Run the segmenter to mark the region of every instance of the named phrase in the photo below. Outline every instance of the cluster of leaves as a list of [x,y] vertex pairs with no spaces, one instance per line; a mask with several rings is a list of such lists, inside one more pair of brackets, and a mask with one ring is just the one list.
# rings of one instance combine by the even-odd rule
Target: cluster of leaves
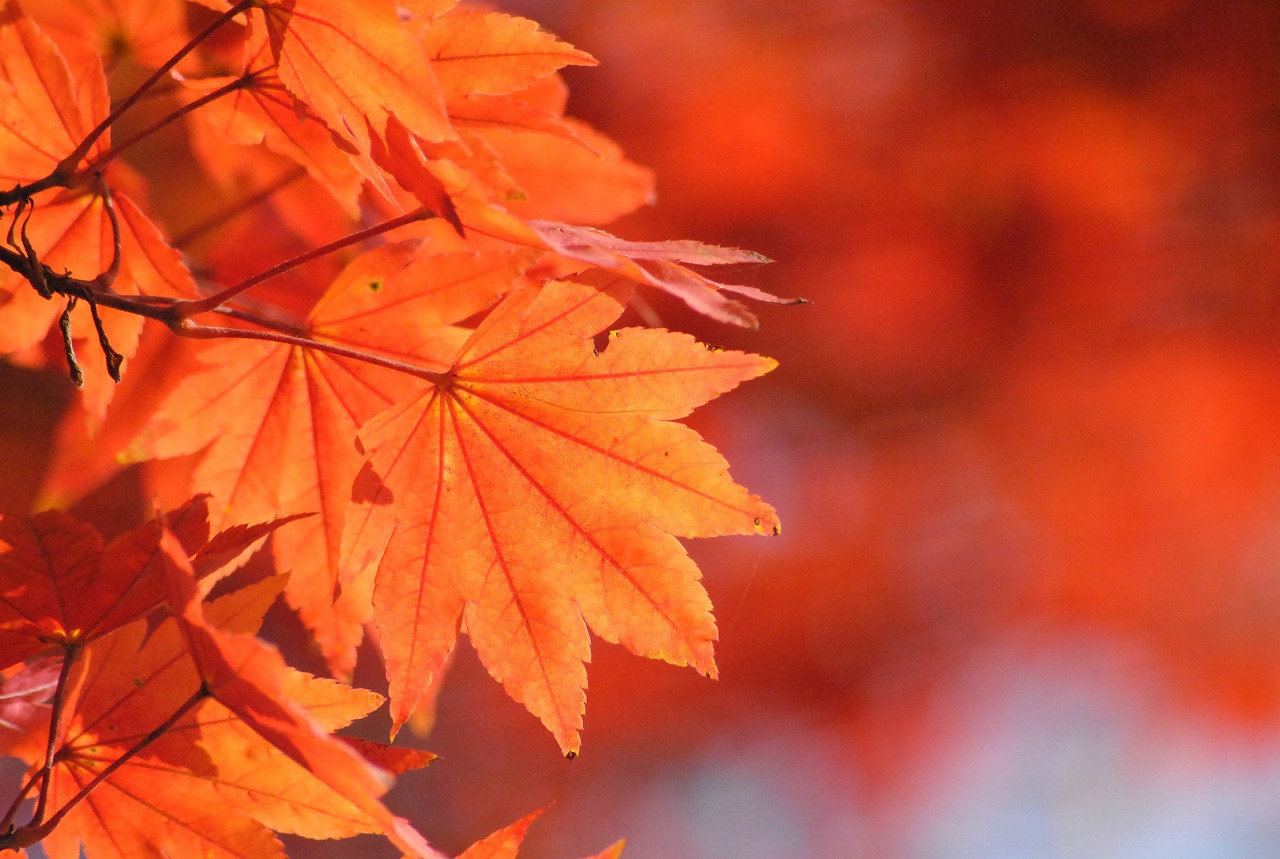
[[[424,755],[346,743],[329,735],[380,704],[379,695],[289,671],[274,650],[252,637],[267,605],[282,589],[337,678],[349,679],[366,625],[375,631],[386,666],[394,734],[421,703],[464,629],[488,671],[549,728],[567,757],[579,751],[591,634],[714,677],[712,608],[678,537],[779,532],[775,511],[732,481],[718,452],[674,419],[774,366],[768,358],[708,348],[681,334],[649,327],[608,331],[643,287],[664,290],[721,321],[752,326],[755,317],[727,292],[776,301],[760,291],[713,281],[687,266],[761,261],[757,254],[687,242],[627,242],[594,228],[650,200],[652,179],[599,133],[565,116],[560,67],[594,61],[525,20],[439,0],[351,3],[329,0],[47,2],[30,11],[9,0],[0,11],[0,180],[8,230],[0,254],[0,350],[30,365],[65,360],[84,395],[60,430],[64,458],[47,482],[49,497],[74,498],[126,461],[184,459],[152,471],[194,500],[103,547],[97,533],[58,512],[4,522],[0,542],[0,637],[15,735],[5,750],[30,762],[32,774],[8,813],[3,846],[20,848],[42,839],[51,856],[174,855],[277,856],[275,831],[327,838],[380,830],[410,855],[437,854],[379,802],[388,774],[426,763]],[[269,534],[275,565],[291,575],[205,601],[233,558]],[[475,846],[476,855],[512,855],[529,819]],[[163,145],[164,169],[140,154]]]

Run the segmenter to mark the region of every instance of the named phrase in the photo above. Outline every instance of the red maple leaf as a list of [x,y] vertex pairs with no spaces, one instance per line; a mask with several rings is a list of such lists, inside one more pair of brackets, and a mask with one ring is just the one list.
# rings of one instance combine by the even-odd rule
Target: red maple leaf
[[[160,521],[150,522],[118,537],[105,547],[97,530],[60,511],[48,511],[29,518],[7,517],[0,519],[0,667],[10,666],[52,647],[80,647],[148,613],[162,602],[165,590],[159,563]],[[200,496],[168,516],[169,523],[196,556],[195,563],[206,578],[287,520],[277,520],[253,527],[237,526],[206,543],[208,533],[206,500]]]

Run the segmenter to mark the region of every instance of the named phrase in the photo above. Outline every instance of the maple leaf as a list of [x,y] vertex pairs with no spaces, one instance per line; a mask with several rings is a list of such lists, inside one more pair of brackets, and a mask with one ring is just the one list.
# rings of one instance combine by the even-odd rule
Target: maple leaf
[[[53,509],[28,518],[6,517],[0,520],[0,667],[7,667],[55,645],[80,647],[151,611],[162,601],[165,591],[158,564],[161,523],[155,520],[121,535],[104,547],[99,531],[65,513]],[[286,520],[230,530],[205,543],[208,531],[204,498],[196,498],[168,516],[169,525],[181,535],[205,578]]]
[[160,66],[188,40],[186,11],[181,0],[76,0],[76,2],[44,2],[32,4],[30,13],[44,29],[55,37],[64,52],[79,52],[96,59],[101,56],[105,65],[110,66],[127,57],[152,67]]
[[[272,546],[281,568],[294,571],[285,595],[318,641],[333,671],[348,676],[371,606],[369,591],[351,580],[339,588],[339,551],[345,511],[350,503],[351,486],[362,460],[353,440],[359,424],[421,386],[421,379],[352,359],[300,347],[277,344],[218,343],[204,350],[205,366],[182,383],[160,407],[136,454],[173,457],[209,446],[192,481],[217,499],[218,520],[251,521],[280,513],[318,513],[278,536]],[[450,324],[489,306],[534,257],[525,251],[435,254],[419,241],[382,246],[352,262],[313,308],[305,327],[318,341],[351,347],[432,369],[444,369],[470,332]]]
[[515,859],[531,824],[542,814],[544,810],[537,810],[476,842],[467,848],[457,859]]
[[[78,856],[80,842],[94,859],[156,855],[262,857],[284,856],[273,831],[328,838],[380,831],[380,823],[267,741],[253,722],[247,722],[201,690],[203,679],[188,655],[188,637],[172,617],[150,633],[142,621],[123,628],[86,647],[74,672],[66,725],[50,788],[51,807],[68,807],[64,818],[42,844],[54,859]],[[381,696],[282,668],[270,676],[273,692],[290,703],[276,705],[321,733],[343,726],[381,704]],[[283,583],[271,578],[221,599],[207,607],[209,622],[226,631],[205,632],[232,642],[255,630]],[[170,558],[185,558],[185,551],[167,534],[164,542]],[[352,755],[345,742],[324,736],[339,755]],[[186,585],[193,597],[195,584],[188,567]]]
[[[224,154],[222,149],[203,145],[208,138],[244,145],[265,144],[267,148],[299,163],[352,215],[358,214],[358,198],[364,178],[355,161],[357,154],[340,147],[331,131],[308,109],[299,110],[299,105],[280,80],[275,68],[261,68],[261,60],[256,58],[248,65],[254,69],[247,82],[228,96],[215,100],[204,109],[192,114],[192,122],[197,123],[196,150],[211,170],[217,170]],[[184,87],[194,97],[214,92],[236,80],[228,76],[184,81]]]
[[[107,116],[109,106],[106,81],[98,61],[81,68],[75,76],[60,51],[42,30],[28,17],[17,0],[6,0],[0,11],[0,184],[9,186],[42,178],[73,152],[96,124]],[[107,134],[94,143],[90,156],[98,154],[110,144]]]
[[559,136],[516,130],[489,128],[479,132],[494,148],[501,162],[528,197],[528,202],[513,201],[509,207],[516,215],[585,224],[607,223],[655,200],[652,172],[625,159],[616,144],[584,123],[560,119],[560,127],[572,135]]
[[489,11],[456,10],[434,18],[422,33],[423,42],[443,94],[448,99],[469,95],[505,95],[525,89],[535,82],[568,65],[596,65],[596,60],[587,53],[557,39],[530,20]]
[[279,67],[279,78],[294,95],[314,111],[334,131],[352,141],[361,152],[370,153],[371,134],[384,135],[388,118],[397,117],[412,133],[432,141],[454,137],[443,103],[440,87],[423,48],[401,24],[394,5],[386,0],[370,0],[357,4],[339,0],[276,0],[262,5],[266,35]]
[[[110,267],[115,256],[112,221],[104,197],[86,190],[61,192],[50,201],[35,204],[37,215],[26,230],[29,242],[41,250],[41,261],[54,269],[91,279]],[[194,282],[176,252],[164,242],[158,229],[124,193],[111,195],[120,228],[121,266],[113,287],[117,293],[192,297],[195,293]],[[8,299],[0,308],[0,352],[16,352],[38,343],[56,322],[66,302],[43,298],[17,273],[5,268],[0,274],[0,295]],[[114,388],[101,356],[92,356],[84,362],[86,385],[86,410],[91,420],[101,419]],[[138,316],[112,313],[103,317],[103,327],[113,347],[127,359],[135,353],[143,322]],[[71,332],[77,342],[91,341],[97,350],[97,332],[88,314],[73,316]]]
[[514,293],[486,317],[433,388],[372,418],[359,432],[370,459],[354,490],[363,507],[349,516],[343,549],[348,575],[376,563],[375,615],[391,688],[393,725],[401,725],[454,645],[460,617],[481,660],[512,696],[542,720],[568,755],[578,751],[589,648],[588,630],[637,652],[715,674],[712,645],[717,633],[697,570],[675,537],[778,531],[774,510],[729,479],[726,462],[690,429],[670,421],[775,365],[768,358],[707,349],[686,335],[659,330],[614,331],[609,348],[597,354],[591,338],[617,318],[623,307],[617,293],[578,283],[554,282]]
[[[0,182],[19,184],[39,180],[54,172],[108,112],[105,76],[98,61],[80,64],[75,76],[57,47],[12,0],[0,10],[0,147]],[[67,270],[83,278],[93,278],[106,271],[115,259],[114,228],[103,194],[84,187],[63,190],[51,201],[39,202],[40,216],[33,224],[24,221],[19,230],[30,247],[39,249],[40,261],[55,270]],[[121,270],[113,285],[121,294],[192,295],[195,287],[175,252],[164,244],[152,223],[121,193],[114,198],[121,239]],[[62,308],[36,293],[18,273],[6,269],[0,277],[0,352],[16,352],[40,341]],[[133,353],[140,331],[139,318],[115,314],[104,322],[104,330],[114,347],[126,358]],[[105,366],[96,360],[87,364],[93,395],[90,415],[99,418],[111,394]],[[72,331],[77,339],[98,335],[81,313]],[[109,143],[109,135],[103,133],[86,152],[96,158]]]
[[805,303],[803,299],[781,298],[752,287],[717,282],[689,269],[684,265],[764,264],[770,262],[768,258],[751,251],[713,246],[691,241],[629,242],[598,229],[553,222],[536,220],[529,223],[546,246],[565,259],[587,264],[622,276],[638,284],[652,286],[674,295],[695,310],[720,321],[751,328],[759,326],[756,317],[740,303],[721,295],[722,291],[734,292],[764,302],[779,304]]
[[278,652],[252,637],[227,633],[208,623],[198,597],[195,574],[177,539],[167,532],[161,536],[161,548],[168,563],[164,567],[169,600],[204,689],[262,739],[338,793],[377,825],[396,846],[413,856],[436,859],[440,856],[406,821],[391,814],[378,799],[390,785],[389,777],[358,755],[352,747],[330,736],[316,719],[287,700],[288,670]]
[[[466,849],[457,859],[516,859],[529,827],[546,809],[541,809],[533,812],[507,826],[476,842]],[[604,851],[583,859],[619,859],[626,842],[619,841]]]
[[[185,651],[185,642],[172,618],[149,634],[145,622],[133,623],[86,647],[76,665],[57,763],[50,778],[49,801],[65,817],[41,843],[51,859],[72,859],[80,855],[80,844],[95,859],[131,859],[138,856],[177,855],[231,857],[278,857],[284,854],[276,836],[246,813],[235,813],[218,793],[218,762],[234,773],[238,762],[212,758],[199,745],[199,720],[209,701],[183,714],[180,707],[199,693],[201,681]],[[138,749],[140,743],[172,714],[181,715],[168,729]],[[92,784],[92,792],[80,796]]]

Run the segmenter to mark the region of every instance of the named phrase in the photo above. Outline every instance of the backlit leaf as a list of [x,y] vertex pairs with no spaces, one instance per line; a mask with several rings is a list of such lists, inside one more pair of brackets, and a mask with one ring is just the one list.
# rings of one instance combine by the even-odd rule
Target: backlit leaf
[[[148,455],[173,456],[208,448],[193,481],[215,497],[216,521],[252,521],[280,513],[318,513],[280,533],[273,546],[280,567],[293,571],[286,595],[317,639],[333,670],[345,676],[354,668],[355,652],[371,610],[369,591],[354,580],[339,586],[339,551],[344,518],[361,458],[354,441],[358,426],[401,396],[409,396],[422,383],[413,377],[348,358],[290,345],[232,343],[213,344],[203,352],[206,365],[161,406],[142,447]],[[535,255],[523,251],[432,255],[420,242],[384,246],[353,262],[311,311],[309,333],[323,342],[353,347],[434,370],[444,369],[469,333],[451,324],[489,306]]]
[[288,89],[324,120],[331,129],[353,142],[362,152],[370,152],[370,132],[384,136],[388,118],[395,116],[413,133],[432,141],[454,136],[443,105],[442,91],[424,49],[401,24],[390,0],[369,0],[356,4],[340,0],[278,0],[265,4],[263,11],[268,38],[279,63],[279,78]]
[[530,20],[493,12],[466,10],[438,17],[425,32],[424,41],[445,98],[463,95],[502,95],[516,92],[568,65],[593,65],[597,62],[587,53],[557,39]]
[[389,812],[378,798],[389,788],[390,778],[357,754],[350,746],[330,736],[305,709],[291,703],[286,695],[291,676],[278,652],[252,637],[224,632],[208,622],[198,598],[194,573],[175,538],[166,532],[161,538],[161,547],[167,561],[165,568],[168,598],[201,682],[215,700],[242,721],[249,730],[310,773],[371,819],[396,846],[413,856],[435,859],[439,856],[413,828]]
[[481,659],[496,678],[548,726],[566,753],[578,751],[589,652],[588,630],[637,652],[714,674],[710,604],[676,536],[777,532],[774,511],[729,478],[725,461],[691,430],[668,421],[772,367],[773,361],[741,353],[709,351],[689,337],[662,331],[617,331],[609,347],[597,355],[591,339],[617,317],[623,306],[613,293],[582,284],[554,283],[515,293],[490,314],[463,348],[447,375],[413,401],[397,405],[367,423],[359,437],[372,458],[355,486],[364,509],[349,520],[343,546],[349,572],[376,562],[375,613],[391,686],[393,722],[401,725],[453,647],[461,618]]

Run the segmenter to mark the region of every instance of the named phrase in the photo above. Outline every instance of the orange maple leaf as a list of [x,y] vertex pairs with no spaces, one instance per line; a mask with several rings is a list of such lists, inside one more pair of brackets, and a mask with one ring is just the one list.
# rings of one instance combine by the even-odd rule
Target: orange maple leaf
[[[60,51],[42,30],[28,17],[17,0],[6,0],[0,11],[0,127],[0,184],[8,186],[41,178],[52,171],[79,146],[91,129],[107,116],[109,105],[106,80],[97,61],[73,72]],[[90,151],[91,158],[109,147],[108,135],[102,135]]]
[[[246,720],[201,690],[205,679],[188,654],[190,631],[172,617],[150,632],[142,621],[123,628],[86,647],[72,675],[70,703],[48,797],[61,818],[42,844],[53,859],[78,856],[81,842],[92,857],[180,856],[275,857],[284,855],[274,830],[325,839],[380,831],[384,825],[270,743],[257,721]],[[278,709],[312,730],[355,767],[363,767],[343,741],[325,734],[367,714],[381,703],[381,696],[279,667],[265,674]],[[205,638],[223,642],[245,642],[281,589],[281,581],[269,579],[210,604]],[[174,538],[166,534],[165,547],[169,561],[186,557]],[[250,673],[253,683],[265,679],[260,665]],[[194,597],[194,581],[187,567],[187,586]],[[222,684],[217,694],[235,695]]]
[[596,60],[591,55],[564,42],[542,30],[535,21],[494,12],[457,9],[433,19],[422,31],[422,38],[443,94],[448,99],[466,95],[504,95],[520,91],[567,65],[596,65]]
[[[354,440],[358,425],[420,387],[422,380],[355,360],[293,345],[218,343],[202,352],[206,365],[182,383],[161,406],[140,450],[151,456],[176,456],[210,445],[192,481],[217,499],[218,520],[253,521],[279,512],[320,514],[280,534],[273,547],[280,568],[294,571],[285,595],[318,639],[328,663],[339,675],[349,675],[371,607],[369,589],[349,580],[339,589],[339,547],[352,484],[362,460]],[[431,254],[429,246],[411,242],[383,246],[355,260],[334,282],[306,319],[306,330],[321,342],[352,347],[434,370],[444,369],[470,332],[451,324],[491,305],[499,294],[533,259],[529,252]]]
[[127,57],[147,66],[158,67],[178,51],[188,39],[186,10],[183,3],[148,0],[77,0],[73,2],[49,2],[32,3],[30,13],[46,32],[52,35],[66,54],[80,53],[113,64]]
[[582,122],[562,118],[559,126],[573,135],[554,135],[515,129],[488,128],[478,132],[495,150],[504,166],[528,197],[528,201],[513,201],[509,208],[517,215],[583,224],[601,224],[610,222],[654,201],[654,179],[652,171],[628,161],[617,144]]
[[[96,57],[72,69],[56,46],[13,0],[0,9],[0,137],[0,183],[17,184],[38,180],[53,172],[76,149],[108,111],[106,81]],[[56,271],[66,270],[82,278],[94,278],[111,267],[115,254],[111,213],[102,192],[86,187],[63,189],[52,199],[37,202],[39,216],[14,225],[29,246],[39,250],[40,261]],[[120,271],[112,286],[119,293],[191,297],[196,289],[178,254],[164,243],[157,228],[123,193],[112,195],[120,234]],[[52,302],[37,294],[22,277],[7,268],[0,272],[0,353],[18,352],[40,342],[62,309],[62,302]],[[113,313],[104,320],[104,330],[114,348],[126,358],[134,353],[141,329],[140,318]],[[89,415],[100,419],[113,390],[104,363],[95,360],[86,362],[90,390]],[[98,336],[85,313],[74,318],[73,336],[80,340]],[[86,153],[91,159],[103,153],[109,143],[109,133],[98,138]]]
[[[530,825],[543,813],[544,809],[535,811],[507,826],[476,842],[466,849],[457,859],[516,859]],[[619,859],[626,842],[619,841],[602,852],[583,859]]]
[[531,824],[542,814],[543,810],[537,810],[470,845],[457,859],[515,859]]
[[384,135],[388,118],[395,116],[413,133],[431,141],[454,137],[444,106],[441,89],[423,47],[401,23],[394,5],[388,0],[367,0],[356,5],[344,0],[275,0],[262,5],[267,39],[279,64],[279,78],[294,95],[317,113],[333,131],[347,138],[362,152],[369,153],[372,135]]
[[669,422],[742,382],[773,369],[774,361],[742,353],[710,350],[686,335],[638,328],[613,333],[609,347],[597,354],[591,339],[619,316],[624,306],[616,293],[577,283],[556,282],[512,294],[484,320],[434,387],[372,419],[359,433],[371,460],[355,486],[364,507],[349,517],[343,550],[348,576],[376,563],[375,615],[391,688],[393,724],[401,725],[454,645],[460,617],[482,661],[507,690],[543,721],[568,755],[578,751],[589,650],[588,630],[637,652],[714,674],[715,623],[696,568],[675,537],[778,532],[774,510],[731,480],[724,460],[689,428]]
[[359,755],[351,746],[331,736],[317,719],[287,699],[288,669],[278,652],[253,637],[225,632],[207,621],[198,594],[195,573],[175,536],[165,531],[159,544],[166,560],[165,577],[169,601],[204,689],[252,732],[336,792],[369,819],[398,847],[412,856],[434,859],[441,857],[405,819],[395,817],[378,799],[390,787],[390,778]]
[[[358,167],[359,154],[339,146],[334,136],[315,114],[299,104],[281,82],[274,68],[262,67],[266,58],[252,60],[249,65],[254,71],[247,83],[231,94],[216,100],[191,116],[196,126],[194,148],[208,170],[215,175],[225,160],[224,141],[245,146],[262,143],[271,151],[297,161],[338,201],[349,215],[358,215],[358,198],[365,178]],[[183,81],[193,99],[216,91],[236,80],[227,76]]]
[[[284,854],[276,836],[250,815],[233,811],[219,793],[219,766],[225,763],[233,774],[238,766],[220,755],[211,756],[200,744],[200,722],[210,702],[180,710],[200,693],[201,681],[185,651],[185,642],[172,618],[149,634],[146,622],[133,623],[86,647],[76,664],[58,756],[49,787],[49,807],[63,817],[41,843],[51,859],[75,859],[82,845],[94,859],[127,859],[151,855],[204,855],[224,857],[278,857]],[[243,593],[237,595],[235,611],[226,601],[218,607],[222,615],[252,613]],[[173,713],[180,717],[150,743],[140,744]]]

